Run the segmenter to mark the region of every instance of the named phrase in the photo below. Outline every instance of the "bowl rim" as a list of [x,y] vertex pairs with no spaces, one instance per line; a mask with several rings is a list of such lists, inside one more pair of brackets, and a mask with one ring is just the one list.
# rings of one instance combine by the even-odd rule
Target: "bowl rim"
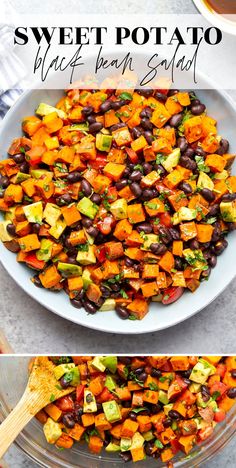
[[[152,321],[144,330],[140,324],[140,328],[122,326],[123,322],[126,323],[128,322],[119,320],[121,322],[120,326],[109,326],[110,321],[106,321],[107,326],[102,323],[93,321],[88,322],[83,316],[79,314],[75,317],[70,317],[54,306],[53,303],[48,304],[43,297],[35,297],[34,292],[29,290],[25,282],[21,282],[21,278],[16,275],[8,262],[4,261],[4,253],[6,249],[1,244],[0,249],[0,261],[4,268],[15,282],[32,298],[48,310],[63,318],[81,326],[94,330],[107,333],[114,333],[122,335],[145,334],[160,331],[174,326],[190,318],[212,303],[229,285],[233,281],[236,276],[236,271],[232,273],[227,281],[222,287],[221,283],[216,293],[202,305],[195,310],[191,311],[184,317],[176,315],[175,319],[167,323],[161,323],[157,321]],[[34,92],[46,90],[42,87],[36,88],[34,87],[23,92],[14,105],[10,109],[5,116],[0,127],[0,138],[5,126],[8,125],[14,112],[16,104],[18,106],[29,96]],[[236,108],[234,100],[231,97],[225,90],[219,89],[218,90],[216,82],[208,77],[200,71],[198,71],[198,75],[205,83],[210,84],[211,88],[216,92],[227,102],[236,115]],[[136,55],[143,56],[145,52],[140,52]],[[142,320],[137,322],[141,324],[144,322]],[[205,90],[201,87],[201,91]]]
[[[202,15],[208,21],[212,24],[218,27],[223,31],[232,35],[236,35],[236,23],[235,23],[225,16],[216,12],[206,5],[205,1],[203,0],[192,0],[196,7]],[[236,15],[230,15],[235,17],[236,20]]]

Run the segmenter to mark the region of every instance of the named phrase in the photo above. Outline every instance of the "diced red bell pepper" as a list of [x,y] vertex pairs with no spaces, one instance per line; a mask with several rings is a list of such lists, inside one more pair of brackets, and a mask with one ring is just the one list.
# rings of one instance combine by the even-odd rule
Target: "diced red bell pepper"
[[78,385],[76,388],[76,401],[78,402],[83,398],[84,394],[84,392],[85,386],[81,384],[82,385]]
[[107,163],[107,156],[105,155],[98,155],[95,160],[90,160],[89,163],[92,169],[96,169],[98,170],[104,168]]
[[102,234],[107,235],[111,233],[111,231],[115,224],[115,221],[113,217],[111,216],[106,216],[103,220],[99,221],[98,220],[97,227]]
[[217,363],[216,369],[216,373],[218,376],[219,374],[222,379],[223,379],[226,372],[226,368],[227,369],[225,364],[221,363],[219,363],[218,365]]
[[170,443],[172,450],[173,453],[176,454],[181,450],[181,446],[177,439],[172,439],[171,438]]
[[181,297],[184,292],[184,288],[182,287],[175,287],[173,286],[168,288],[163,291],[163,297],[162,302],[164,305],[168,305],[176,301]]
[[108,187],[107,193],[106,197],[108,202],[111,203],[117,200],[118,196],[118,194],[116,188],[117,187]]
[[46,262],[42,260],[38,260],[35,253],[30,253],[26,256],[25,261],[29,267],[30,267],[37,270],[42,270],[44,267]]
[[129,148],[126,147],[125,149],[131,162],[133,163],[137,163],[138,161],[138,156],[137,154],[133,149]]
[[158,422],[154,424],[156,431],[158,434],[164,431],[165,429],[163,423],[160,421],[158,421]]
[[106,248],[107,247],[103,246],[99,249],[99,251],[96,255],[99,262],[102,263],[106,260]]
[[194,404],[196,400],[196,396],[188,389],[186,389],[182,394],[179,399],[179,401],[183,401],[187,403],[185,404],[188,406],[190,406]]
[[222,397],[227,390],[229,388],[222,382],[214,382],[212,386],[210,388],[210,393],[212,396],[215,392],[219,393],[219,395],[216,399],[216,400]]
[[161,367],[161,371],[166,372],[170,372],[172,371],[172,367],[170,361],[166,361],[164,365],[162,366]]
[[56,405],[61,411],[66,412],[73,411],[74,407],[74,403],[71,397],[72,396],[64,396],[56,401]]
[[171,227],[172,225],[171,217],[169,213],[168,212],[164,212],[166,213],[163,213],[158,216],[160,220],[160,224],[161,224],[167,227]]
[[106,386],[96,399],[98,403],[101,403],[112,400],[116,400],[116,399],[115,395],[110,392]]
[[226,415],[225,411],[221,409],[217,410],[214,414],[214,421],[218,423],[223,421],[225,419]]

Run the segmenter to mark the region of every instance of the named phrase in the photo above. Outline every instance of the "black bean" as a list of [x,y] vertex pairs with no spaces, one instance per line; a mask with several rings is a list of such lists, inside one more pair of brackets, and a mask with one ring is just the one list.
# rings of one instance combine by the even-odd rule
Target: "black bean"
[[92,192],[92,188],[90,184],[86,179],[82,179],[81,184],[81,190],[87,198],[88,197],[90,196]]
[[82,112],[85,117],[86,115],[86,117],[91,115],[94,111],[94,110],[93,106],[85,106],[84,108],[83,106]]
[[156,414],[160,412],[162,409],[162,405],[159,403],[155,404],[152,404],[151,407],[151,412],[152,414]]
[[136,92],[141,95],[147,98],[151,96],[152,96],[153,92],[153,89],[151,88],[146,87],[146,88],[141,89],[137,89]]
[[195,150],[195,154],[204,158],[205,158],[206,154],[206,153],[203,149],[202,147],[198,146]]
[[62,422],[66,427],[71,429],[72,428],[75,426],[75,421],[73,415],[73,413],[67,413],[62,416]]
[[111,107],[113,110],[117,110],[125,104],[125,101],[123,100],[120,100],[116,101],[111,101]]
[[33,280],[33,284],[37,287],[41,288],[43,287],[40,279],[38,275],[34,275]]
[[58,206],[64,206],[70,204],[72,202],[72,198],[69,193],[66,193],[64,194],[59,197],[57,197],[56,202]]
[[83,414],[83,408],[78,404],[80,403],[75,402],[74,415],[75,418],[77,422],[80,422],[81,421],[81,417]]
[[143,168],[145,175],[150,174],[148,173],[152,172],[153,168],[151,164],[147,162],[143,163]]
[[111,132],[113,132],[121,128],[126,126],[126,124],[122,122],[115,124],[114,125],[110,127]]
[[188,386],[192,384],[190,383],[192,383],[190,379],[186,378],[183,378],[184,383],[188,385]]
[[112,290],[116,292],[120,291],[120,287],[121,288],[119,284],[117,283],[113,283],[115,284],[111,284],[110,286]]
[[121,319],[125,320],[129,318],[129,314],[128,310],[124,307],[117,305],[115,308],[115,310],[117,314]]
[[186,371],[182,371],[181,374],[184,378],[189,378],[191,374],[192,370],[193,369],[187,369]]
[[151,372],[151,376],[153,377],[160,378],[162,374],[160,370],[161,369],[152,368]]
[[195,115],[199,115],[203,113],[205,111],[206,107],[205,105],[200,103],[201,104],[192,104],[191,109],[192,114]]
[[129,267],[133,267],[134,263],[134,260],[130,259],[129,257],[125,257],[124,262],[125,260],[125,264],[129,269]]
[[227,392],[227,396],[232,399],[235,399],[236,397],[236,387],[234,387],[230,388]]
[[64,375],[60,380],[61,381],[59,381],[62,388],[64,389],[70,386],[70,383],[65,377]]
[[67,258],[67,262],[66,260],[67,263],[77,265],[77,262],[76,257],[70,256]]
[[71,172],[67,177],[67,181],[72,184],[78,182],[81,178],[81,174],[79,172],[75,171],[73,172]]
[[208,216],[213,216],[213,217],[217,215],[219,213],[220,209],[220,205],[219,204],[215,204],[209,207],[209,211]]
[[130,175],[130,177],[129,177],[131,181],[138,182],[140,181],[143,175],[141,171],[137,170],[133,171]]
[[25,173],[29,173],[29,168],[30,168],[28,163],[26,161],[22,163],[19,167],[20,172]]
[[34,223],[33,225],[32,223],[32,232],[36,234],[39,234],[41,227],[42,226],[38,223]]
[[103,126],[102,123],[98,122],[93,122],[95,123],[91,123],[89,126],[89,132],[92,133],[97,133],[101,130]]
[[151,224],[147,222],[145,222],[138,224],[136,227],[136,229],[139,233],[143,231],[146,234],[150,234],[152,231],[152,226]]
[[234,231],[236,228],[236,223],[234,222],[228,222],[227,225],[229,231]]
[[90,227],[86,229],[86,231],[90,236],[94,238],[98,235],[99,231],[95,226],[90,226]]
[[222,201],[226,202],[230,202],[236,200],[236,193],[229,193],[222,196]]
[[172,241],[172,237],[170,233],[168,228],[163,226],[158,226],[158,229],[161,240],[166,245]]
[[90,314],[94,314],[96,313],[98,309],[97,305],[96,305],[88,300],[86,298],[84,301],[84,307],[86,311]]
[[179,271],[181,271],[183,268],[182,259],[179,257],[175,256],[175,263],[174,268]]
[[144,201],[147,201],[153,198],[153,193],[151,189],[144,189],[143,192],[142,197]]
[[153,449],[155,452],[154,448],[155,450],[155,446],[153,442],[147,441],[149,442],[145,442],[144,449],[147,456],[152,456],[153,452]]
[[215,196],[212,190],[211,190],[207,188],[204,188],[201,190],[201,194],[205,199],[206,200],[210,203],[214,201],[215,197]]
[[187,148],[185,152],[184,151],[183,156],[186,156],[191,159],[192,158],[194,157],[195,153],[193,149],[189,147],[190,148]]
[[20,154],[13,155],[12,158],[15,162],[15,163],[20,164],[24,162],[25,160],[25,155],[22,153],[18,153]]
[[152,109],[150,107],[146,107],[141,111],[140,116],[142,118],[146,118],[146,117],[150,119],[152,115]]
[[119,356],[118,359],[121,363],[125,364],[125,366],[129,366],[132,362],[132,358],[124,356]]
[[195,98],[197,99],[193,99],[191,103],[191,105],[196,105],[201,103],[199,99]]
[[96,117],[93,113],[91,116],[90,114],[87,118],[87,122],[90,124],[96,123]]
[[145,130],[149,130],[151,131],[153,127],[153,125],[150,120],[146,117],[145,117],[143,118],[142,118],[140,123],[143,129]]
[[231,371],[231,375],[233,379],[236,379],[236,369],[232,369]]
[[74,298],[69,300],[71,301],[70,302],[73,307],[80,309],[82,307],[82,303],[80,299]]
[[140,377],[138,377],[141,382],[145,382],[147,378],[147,373],[146,372],[142,372],[139,376]]
[[126,179],[121,179],[120,181],[115,184],[117,190],[119,191],[126,187],[128,184],[128,180]]
[[180,183],[178,188],[183,191],[184,191],[185,194],[188,195],[192,193],[192,189],[191,185],[186,182],[182,182]]
[[181,156],[179,163],[181,166],[192,171],[196,170],[197,166],[196,162],[192,160],[187,156],[183,155],[184,156]]
[[219,240],[214,246],[214,253],[218,256],[222,254],[222,253],[228,245],[228,241],[227,243],[226,239],[221,239],[223,240]]
[[210,392],[207,386],[206,385],[202,385],[201,388],[201,392],[203,401],[205,402],[209,401],[210,397]]
[[135,413],[131,411],[129,414],[129,419],[133,420],[131,421],[136,421],[137,420],[137,416],[136,413]]
[[209,268],[207,269],[203,271],[202,271],[201,275],[201,279],[208,279],[210,276],[211,272],[211,268]]
[[132,133],[132,137],[135,139],[137,139],[141,136],[143,132],[141,128],[139,127],[134,127],[131,132]]
[[172,127],[177,127],[179,126],[181,122],[183,117],[182,113],[178,113],[180,114],[176,114],[171,117],[169,121],[169,125]]
[[166,428],[170,427],[172,424],[172,419],[167,417],[163,422],[163,426]]
[[110,110],[111,108],[111,101],[107,100],[103,102],[100,106],[100,112],[104,113]]
[[179,137],[177,140],[177,145],[180,149],[181,153],[183,153],[187,150],[188,146],[188,143],[185,137]]
[[129,177],[131,171],[130,171],[129,167],[126,167],[123,173],[123,177],[125,178]]
[[222,138],[220,142],[220,145],[217,151],[216,150],[216,154],[223,155],[227,153],[229,149],[229,144],[228,140]]
[[132,460],[132,456],[130,452],[131,451],[127,451],[125,452],[120,452],[119,454],[120,458],[124,461],[124,463],[130,462]]
[[137,182],[133,182],[130,184],[130,188],[132,192],[135,196],[136,197],[140,197],[142,194],[142,190],[140,186]]
[[145,131],[144,134],[143,134],[149,146],[150,144],[151,146],[153,139],[154,141],[154,137],[150,131]]
[[176,95],[179,91],[180,90],[174,89],[170,89],[167,94],[168,98],[169,97]]
[[8,224],[6,228],[8,233],[12,236],[14,237],[16,234],[16,229],[14,225],[15,224],[10,223],[12,224]]
[[158,91],[157,90],[154,94],[154,97],[159,101],[165,103],[167,99],[167,96],[164,94]]
[[102,297],[107,298],[109,298],[111,294],[110,290],[104,287],[104,289],[103,291],[101,286],[102,293]]
[[178,411],[174,410],[170,410],[168,414],[168,415],[171,419],[175,419],[178,420],[182,419],[182,416]]
[[208,260],[208,263],[211,268],[214,268],[216,266],[217,262],[217,257],[215,255],[211,254]]
[[91,226],[93,226],[93,220],[89,219],[91,218],[84,217],[83,219],[82,217],[82,223],[83,227],[88,228]]
[[152,243],[150,246],[151,251],[156,255],[160,255],[164,254],[167,250],[167,249],[166,245],[165,245],[161,243]]
[[100,195],[97,193],[93,193],[93,194],[90,199],[91,199],[92,202],[98,205],[100,204],[102,199]]
[[169,232],[172,237],[173,240],[179,240],[180,238],[180,234],[178,230],[176,229],[178,228],[171,228],[173,227],[169,228]]

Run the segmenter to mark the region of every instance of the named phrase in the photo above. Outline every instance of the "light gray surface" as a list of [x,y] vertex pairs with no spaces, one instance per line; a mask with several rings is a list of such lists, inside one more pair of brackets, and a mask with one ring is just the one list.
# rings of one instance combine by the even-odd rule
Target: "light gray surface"
[[[156,353],[160,352],[173,353],[235,353],[236,349],[234,329],[236,307],[234,298],[236,283],[236,279],[220,297],[200,313],[184,323],[164,332],[135,337],[129,337],[110,335],[88,330],[82,327],[74,325],[50,313],[27,296],[0,267],[0,319],[16,352],[21,353],[53,352],[64,353],[74,353],[116,352],[131,353],[135,352],[146,353]],[[104,0],[100,1],[92,0],[66,0],[66,11],[64,0],[49,1],[27,0],[9,0],[19,13],[35,13],[44,11],[44,13],[63,13],[67,12],[88,13],[138,13],[142,12],[149,13],[192,13],[196,11],[190,0],[127,0]],[[233,441],[213,460],[206,464],[203,468],[217,468],[222,465],[231,468],[236,467],[236,451],[235,442]],[[29,460],[14,447],[9,450],[6,460],[11,468],[33,468],[37,466]]]

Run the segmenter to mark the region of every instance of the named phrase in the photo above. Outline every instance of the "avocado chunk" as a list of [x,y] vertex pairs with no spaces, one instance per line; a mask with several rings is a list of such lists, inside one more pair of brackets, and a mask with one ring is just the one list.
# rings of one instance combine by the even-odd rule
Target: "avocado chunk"
[[82,264],[83,265],[87,265],[96,263],[96,257],[94,251],[94,247],[95,246],[92,245],[88,246],[88,251],[78,251],[77,258],[78,263]]
[[122,437],[120,441],[120,448],[122,452],[129,451],[131,447],[132,443],[132,439],[130,438],[128,438]]
[[144,241],[142,246],[141,249],[142,250],[146,250],[144,251],[150,250],[150,247],[152,243],[158,243],[159,241],[159,239],[157,235],[155,234],[145,234],[143,237]]
[[130,450],[142,448],[144,444],[145,440],[142,435],[138,432],[136,432],[133,436],[132,438],[132,442]]
[[119,406],[115,400],[112,400],[102,403],[104,413],[107,420],[111,423],[121,420],[122,418]]
[[158,399],[162,404],[167,405],[169,402],[168,397],[166,392],[162,390],[159,391]]
[[100,151],[109,152],[111,147],[112,141],[112,137],[113,136],[100,133],[97,133],[96,136],[96,148]]
[[197,183],[197,187],[201,188],[202,189],[206,188],[212,191],[214,188],[214,184],[212,179],[204,172],[200,172],[199,175]]
[[32,175],[24,173],[20,172],[18,172],[15,178],[15,181],[14,182],[18,184],[25,181],[26,180],[27,180],[32,177],[30,176]]
[[118,445],[114,443],[111,442],[106,446],[105,451],[110,452],[117,452],[121,450],[120,445]]
[[173,223],[174,225],[178,224],[183,221],[190,221],[196,218],[197,214],[197,210],[191,209],[187,207],[182,207],[177,211],[179,212],[174,213],[173,218]]
[[70,384],[72,386],[76,386],[80,384],[80,372],[78,368],[79,367],[75,367],[71,369],[71,371],[66,373],[64,377]]
[[85,132],[89,130],[89,126],[88,122],[84,122],[80,123],[75,123],[71,125],[68,129],[68,131],[73,131],[78,130],[84,132]]
[[56,223],[59,219],[61,215],[61,209],[56,205],[52,203],[47,203],[45,208],[43,212],[43,217],[47,223],[51,226],[55,226]]
[[85,268],[83,271],[82,276],[83,284],[83,288],[86,290],[91,283],[94,282],[91,279],[91,274],[89,270]]
[[14,238],[8,233],[7,229],[7,226],[10,224],[12,224],[11,221],[12,220],[5,220],[0,222],[0,240],[3,242],[11,241]]
[[167,170],[166,171],[170,173],[173,169],[175,167],[178,165],[180,157],[180,150],[181,149],[177,148],[170,153],[162,163],[163,167]]
[[116,386],[116,383],[113,377],[109,375],[106,378],[105,383],[105,387],[109,388],[107,389],[111,391],[115,390]]
[[41,241],[40,249],[36,251],[36,256],[38,260],[42,260],[47,262],[51,257],[52,251],[53,242],[51,240],[44,238]]
[[191,374],[189,378],[192,381],[197,383],[204,384],[207,380],[209,376],[214,374],[216,371],[215,367],[208,362],[203,359],[199,359],[197,363],[193,368]]
[[173,404],[171,403],[167,403],[169,404],[164,405],[164,409],[163,407],[165,415],[168,415],[169,411],[171,411],[173,407]]
[[84,392],[84,399],[83,412],[86,413],[93,413],[97,411],[97,405],[95,397],[91,391],[87,389],[85,389]]
[[10,206],[9,211],[5,212],[4,215],[4,219],[9,221],[13,221],[15,217],[15,211],[16,207],[11,207]]
[[228,202],[223,202],[223,200],[220,204],[220,209],[222,217],[225,222],[236,222],[236,201]]
[[123,219],[127,218],[127,201],[123,198],[121,198],[117,200],[110,205],[110,210],[116,219]]
[[60,109],[57,109],[57,108],[45,103],[40,103],[38,107],[35,112],[38,115],[43,116],[56,112],[61,119],[66,119],[67,117],[66,113]]
[[114,299],[110,298],[111,299],[106,299],[103,304],[100,308],[99,311],[107,311],[114,310],[116,304]]
[[23,210],[28,222],[35,223],[41,223],[43,218],[43,205],[41,201],[34,203],[29,205],[23,206]]
[[30,173],[33,178],[38,179],[42,178],[43,177],[47,178],[48,181],[51,181],[53,177],[53,172],[45,170],[46,169],[31,169]]
[[74,277],[81,276],[82,272],[82,268],[78,265],[70,264],[68,263],[58,262],[58,266],[57,267],[60,272],[64,278],[69,278]]
[[193,382],[189,385],[189,390],[193,393],[197,393],[199,392],[201,388],[201,384]]
[[152,434],[154,433],[150,430],[151,431],[148,431],[144,433],[142,433],[143,437],[145,440],[146,441],[150,441],[154,439],[156,437]]
[[104,356],[106,357],[102,357],[101,360],[103,364],[106,368],[110,370],[111,373],[115,374],[117,367],[117,362],[118,364],[117,357],[115,356]]
[[55,378],[58,380],[60,380],[62,376],[68,372],[75,367],[75,364],[73,363],[68,363],[66,364],[61,364],[55,367],[53,371],[54,373]]
[[87,197],[83,197],[79,202],[77,205],[77,210],[78,208],[79,212],[83,214],[91,219],[94,219],[99,208],[99,207],[88,198]]
[[94,357],[91,363],[92,366],[97,370],[101,372],[104,372],[106,368],[102,361],[102,356],[98,356]]
[[44,434],[46,439],[49,444],[54,444],[59,439],[62,434],[62,430],[61,429],[60,424],[54,421],[50,418],[48,418],[46,423],[44,424],[43,428]]
[[52,226],[49,230],[49,234],[53,236],[55,239],[59,239],[59,238],[66,228],[67,226],[65,221],[59,219],[54,226]]

